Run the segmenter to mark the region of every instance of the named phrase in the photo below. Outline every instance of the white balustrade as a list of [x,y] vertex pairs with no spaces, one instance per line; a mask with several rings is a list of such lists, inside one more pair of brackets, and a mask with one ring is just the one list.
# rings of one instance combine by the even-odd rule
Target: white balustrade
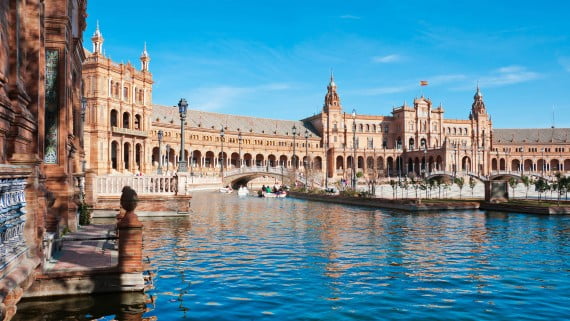
[[109,175],[105,176],[100,176],[96,178],[96,190],[98,195],[120,195],[124,186],[129,186],[135,190],[139,195],[158,194],[174,194],[176,190],[177,178],[172,176],[156,175],[134,176],[130,175],[126,176],[120,175]]

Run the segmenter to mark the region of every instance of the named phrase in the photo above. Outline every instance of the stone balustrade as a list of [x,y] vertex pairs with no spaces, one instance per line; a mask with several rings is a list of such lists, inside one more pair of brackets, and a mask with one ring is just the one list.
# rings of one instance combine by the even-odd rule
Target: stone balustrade
[[131,186],[139,195],[160,194],[175,194],[177,187],[177,178],[172,176],[156,175],[132,176],[134,175],[109,175],[96,177],[95,188],[98,195],[120,195],[124,186]]
[[16,257],[23,253],[26,248],[24,236],[24,227],[26,220],[26,200],[24,191],[26,184],[26,178],[6,178],[0,180],[0,269],[4,267]]

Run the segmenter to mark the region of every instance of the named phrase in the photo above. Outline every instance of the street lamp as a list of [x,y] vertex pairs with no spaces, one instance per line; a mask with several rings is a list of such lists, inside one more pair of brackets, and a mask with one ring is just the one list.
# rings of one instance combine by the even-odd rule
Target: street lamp
[[181,139],[180,156],[178,167],[178,172],[186,172],[188,171],[187,164],[184,147],[185,143],[184,142],[185,137],[184,134],[185,122],[188,105],[187,100],[183,98],[179,101],[178,105],[181,123]]
[[544,153],[545,149],[543,148],[541,148],[542,160],[543,164],[542,162],[542,176],[544,177],[545,168],[545,164]]
[[424,177],[425,177],[429,175],[428,170],[427,151],[427,147],[428,146],[424,145],[423,154],[424,152],[423,165],[423,171]]
[[293,164],[292,162],[293,167],[294,187],[296,184],[296,163],[295,165],[296,159],[295,151],[296,145],[296,139],[297,129],[295,125],[294,124],[292,128],[293,140],[293,154],[292,158]]
[[157,172],[158,175],[162,175],[163,174],[162,169],[162,152],[161,154],[162,148],[162,144],[163,136],[164,134],[162,130],[158,130],[158,134],[159,152],[159,159],[158,163]]
[[353,127],[352,125],[353,133],[353,151],[352,172],[352,186],[353,190],[356,190],[356,121],[355,123],[356,115],[356,111],[354,108],[352,111]]
[[305,175],[305,189],[309,188],[308,187],[308,167],[309,163],[308,152],[308,140],[309,134],[307,128],[304,135],[305,139],[305,141],[306,153],[304,165]]
[[225,134],[223,126],[222,127],[220,132],[221,148],[220,164],[221,166],[221,177],[223,180],[224,170],[224,155],[223,146],[224,138]]
[[243,138],[240,130],[238,133],[238,144],[239,158],[238,160],[240,170],[242,167],[242,161],[241,146]]
[[170,146],[168,143],[165,147],[166,151],[166,172],[168,175],[169,167],[169,158],[170,150]]

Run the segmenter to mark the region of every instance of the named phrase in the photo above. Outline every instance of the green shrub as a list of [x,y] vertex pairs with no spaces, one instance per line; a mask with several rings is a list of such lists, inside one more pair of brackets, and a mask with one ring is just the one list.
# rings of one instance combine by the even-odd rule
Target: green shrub
[[81,203],[78,208],[79,214],[79,224],[82,225],[90,225],[91,217],[91,208],[85,203]]

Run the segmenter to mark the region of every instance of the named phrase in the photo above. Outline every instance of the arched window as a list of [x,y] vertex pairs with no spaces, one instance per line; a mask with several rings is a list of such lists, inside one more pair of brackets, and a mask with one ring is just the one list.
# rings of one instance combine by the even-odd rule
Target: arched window
[[123,87],[123,100],[128,101],[129,96],[129,92],[128,87]]
[[130,114],[128,112],[124,112],[123,115],[123,128],[130,128]]
[[143,129],[141,127],[141,116],[137,114],[135,117],[134,125],[134,129],[139,130]]
[[118,126],[118,113],[115,109],[111,110],[110,121],[110,125],[116,127]]

